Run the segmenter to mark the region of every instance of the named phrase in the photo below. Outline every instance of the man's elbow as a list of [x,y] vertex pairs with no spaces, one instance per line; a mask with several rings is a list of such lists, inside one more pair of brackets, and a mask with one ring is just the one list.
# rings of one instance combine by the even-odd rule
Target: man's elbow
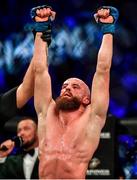
[[33,95],[33,91],[32,88],[28,87],[26,89],[23,85],[23,82],[18,88],[16,94],[16,105],[18,109],[20,109],[30,100]]
[[109,62],[102,61],[98,63],[96,71],[99,72],[106,73],[110,71],[111,65]]
[[46,71],[48,71],[48,67],[44,64],[40,62],[36,62],[33,67],[33,70],[35,74],[38,73],[42,73]]

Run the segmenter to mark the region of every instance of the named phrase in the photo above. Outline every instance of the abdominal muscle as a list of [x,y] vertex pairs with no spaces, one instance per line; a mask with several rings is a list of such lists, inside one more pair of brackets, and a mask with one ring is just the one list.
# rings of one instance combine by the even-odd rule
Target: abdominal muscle
[[[81,161],[73,157],[73,155],[70,156],[72,157],[71,159],[69,154],[69,157],[67,154],[61,153],[57,153],[53,152],[53,154],[51,153],[47,153],[40,156],[40,167],[39,165],[40,178],[45,179],[85,179],[85,173],[87,168],[87,164],[89,163],[83,162],[79,162]],[[42,158],[42,162],[41,160]]]
[[59,141],[55,143],[52,139],[52,142],[44,144],[43,142],[39,147],[40,153],[39,159],[40,157],[39,172],[40,178],[45,179],[85,179],[86,172],[89,160],[91,159],[92,154],[91,147],[89,147],[87,143],[82,144],[82,146],[79,144],[72,145],[71,143],[63,142]]

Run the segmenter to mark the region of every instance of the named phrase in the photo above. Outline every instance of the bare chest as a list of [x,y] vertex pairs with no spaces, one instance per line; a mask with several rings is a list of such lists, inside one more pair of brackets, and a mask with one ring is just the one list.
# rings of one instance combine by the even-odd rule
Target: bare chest
[[90,142],[88,138],[87,129],[87,125],[86,121],[83,120],[75,121],[75,123],[73,123],[67,126],[63,126],[57,119],[53,119],[53,117],[51,121],[51,119],[47,119],[46,129],[46,133],[44,138],[41,141],[40,149],[41,147],[43,153],[47,155],[46,157],[51,156],[49,157],[54,159],[58,157],[59,158],[64,160],[65,159],[70,159],[75,158],[80,159],[78,158],[83,157],[87,158],[90,156],[91,156],[94,144],[95,143]]
[[82,127],[79,123],[79,127],[78,128],[76,124],[73,124],[69,126],[62,126],[61,124],[57,123],[51,123],[47,124],[46,136],[45,141],[45,145],[46,147],[50,147],[55,150],[62,151],[69,151],[70,149],[74,149],[83,142],[86,137],[86,132],[85,127]]

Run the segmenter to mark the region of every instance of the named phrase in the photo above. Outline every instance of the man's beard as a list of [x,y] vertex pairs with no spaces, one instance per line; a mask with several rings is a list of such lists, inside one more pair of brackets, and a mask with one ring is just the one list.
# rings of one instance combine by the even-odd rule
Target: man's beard
[[36,140],[34,137],[32,140],[27,142],[22,145],[23,150],[24,149],[27,149],[33,145],[35,145],[33,144],[37,141]]
[[72,111],[76,110],[80,107],[81,103],[80,101],[77,97],[67,98],[68,97],[63,97],[59,96],[56,100],[56,107],[57,113],[59,110],[68,111]]

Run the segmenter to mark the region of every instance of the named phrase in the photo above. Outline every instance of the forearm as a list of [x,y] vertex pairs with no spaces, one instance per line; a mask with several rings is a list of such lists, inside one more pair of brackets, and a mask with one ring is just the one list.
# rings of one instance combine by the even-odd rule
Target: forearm
[[37,33],[36,35],[34,47],[34,54],[28,69],[24,77],[23,81],[20,86],[19,86],[17,90],[16,97],[17,108],[22,108],[27,102],[34,94],[34,85],[35,83],[34,76],[36,76],[35,72],[42,71],[45,66],[45,64],[43,64],[47,61],[43,61],[44,57],[46,59],[45,51],[46,43],[42,41],[40,37],[41,37],[41,33]]
[[16,94],[16,98],[17,108],[22,108],[27,102],[34,94],[34,76],[33,69],[33,65],[32,60],[25,75],[23,79],[23,81],[18,88]]
[[93,110],[92,106],[93,108],[94,106],[94,114],[102,118],[104,118],[106,115],[108,107],[109,99],[109,82],[110,76],[109,74],[111,65],[112,57],[113,40],[113,36],[111,34],[107,34],[103,36],[102,44],[99,51],[98,55],[97,66],[96,72],[93,79],[92,84],[91,108]]
[[101,46],[98,54],[97,67],[97,72],[108,72],[110,69],[112,61],[113,45],[113,35],[109,34],[105,34],[103,37]]
[[47,42],[44,42],[41,37],[42,33],[36,33],[36,35],[34,47],[33,65],[33,69],[36,75],[36,73],[41,73],[46,70],[47,71],[48,71],[48,67],[47,56],[48,55]]
[[46,57],[47,57],[45,52],[46,48],[46,44],[45,42],[41,40],[41,33],[37,33],[35,41],[34,55],[32,59],[28,69],[24,77],[23,81],[19,87],[18,87],[16,95],[17,108],[22,108],[27,102],[34,94],[34,76],[38,75],[35,73],[37,72],[41,72],[45,69],[46,65],[45,66],[46,61]]
[[49,104],[52,98],[51,89],[51,80],[50,76],[48,72],[47,52],[48,50],[47,46],[47,42],[43,41],[41,38],[41,33],[37,33],[36,36],[34,48],[33,65],[35,79],[34,96],[34,102],[36,111],[39,115],[40,112],[43,112],[43,108],[45,110]]

